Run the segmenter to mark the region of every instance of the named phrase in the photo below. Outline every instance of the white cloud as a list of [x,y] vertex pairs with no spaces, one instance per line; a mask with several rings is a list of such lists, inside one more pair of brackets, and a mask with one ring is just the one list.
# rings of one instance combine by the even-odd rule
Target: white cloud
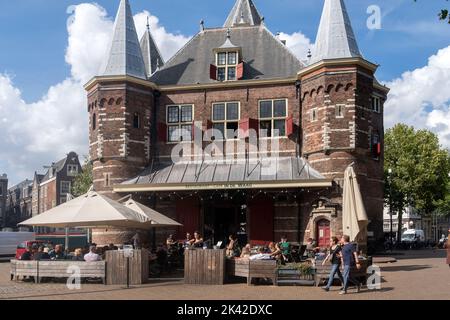
[[155,16],[151,15],[148,11],[144,10],[144,11],[135,15],[134,18],[137,31],[140,40],[146,29],[147,21],[147,17],[149,17],[149,24],[151,32],[160,50],[164,60],[167,61],[185,44],[189,41],[190,37],[185,36],[181,34],[175,34],[168,32],[164,27],[160,25],[159,19]]
[[[86,94],[82,85],[98,72],[106,54],[112,34],[113,22],[105,10],[97,4],[85,3],[69,7],[67,11],[71,15],[67,22],[68,42],[65,58],[71,69],[70,77],[60,83],[50,87],[44,97],[35,103],[27,103],[23,100],[21,91],[14,86],[13,79],[6,74],[0,74],[0,140],[0,170],[9,174],[11,184],[27,178],[32,178],[33,171],[42,171],[42,166],[58,160],[71,151],[75,151],[81,155],[88,154],[88,120],[86,104]],[[150,15],[150,23],[155,40],[159,44],[163,56],[167,59],[183,45],[189,39],[185,36],[172,34],[168,32],[160,25],[157,17],[151,16],[149,12],[145,11],[136,15],[135,19],[138,30],[143,34],[146,23],[146,17]]]
[[288,48],[295,54],[297,58],[303,61],[307,59],[308,51],[310,49],[312,50],[313,45],[310,39],[300,32],[295,32],[291,34],[280,33],[280,40],[286,40]]
[[450,89],[450,50],[450,46],[440,50],[434,55],[430,57],[426,66],[410,71],[406,72],[399,78],[387,83],[387,86],[391,88],[385,110],[385,121],[388,128],[400,121],[418,128],[425,128],[430,129],[437,133],[442,144],[447,147],[450,147]]

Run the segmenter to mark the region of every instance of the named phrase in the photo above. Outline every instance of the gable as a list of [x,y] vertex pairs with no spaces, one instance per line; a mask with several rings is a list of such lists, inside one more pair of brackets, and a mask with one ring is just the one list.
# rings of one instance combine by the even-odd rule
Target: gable
[[[236,27],[231,30],[231,40],[233,44],[241,48],[244,64],[244,75],[242,80],[263,80],[295,77],[297,73],[303,66],[297,57],[269,31],[263,25],[254,27]],[[210,65],[215,63],[215,55],[213,50],[220,47],[224,42],[226,38],[227,29],[223,28],[207,29],[193,37],[182,49],[157,72],[149,80],[159,85],[185,85],[218,83],[210,78]]]

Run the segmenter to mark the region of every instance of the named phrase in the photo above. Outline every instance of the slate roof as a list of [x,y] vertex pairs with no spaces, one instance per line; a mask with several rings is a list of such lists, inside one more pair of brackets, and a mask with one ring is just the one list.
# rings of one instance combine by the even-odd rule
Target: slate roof
[[223,27],[226,28],[241,24],[248,24],[252,26],[259,25],[261,24],[263,19],[257,9],[252,0],[237,0],[228,17]]
[[357,44],[356,38],[354,34],[348,13],[345,6],[344,0],[325,0],[323,11],[312,57],[310,63],[312,64],[322,60],[329,59],[347,58],[356,57],[362,57]]
[[152,35],[148,24],[147,28],[142,38],[141,37],[140,45],[144,61],[147,77],[149,77],[157,71],[158,67],[162,67],[164,65],[164,61],[156,43]]
[[[304,66],[294,54],[263,25],[250,27],[246,26],[231,28],[231,42],[235,45],[242,48],[242,52],[244,64],[244,76],[242,80],[271,79],[295,77],[298,71]],[[160,85],[180,85],[199,84],[218,83],[210,78],[210,65],[215,63],[215,55],[213,50],[224,44],[227,36],[227,28],[218,28],[214,29],[206,29],[195,36],[171,59],[149,79],[153,82]]]
[[100,75],[105,76],[116,76],[127,75],[143,79],[147,79],[147,75],[143,57],[135,26],[131,8],[128,0],[121,0],[114,26],[114,31],[112,41],[105,65],[102,69]]
[[180,183],[186,184],[203,183],[219,183],[272,181],[321,180],[326,179],[321,174],[310,166],[307,161],[302,158],[290,157],[280,157],[273,160],[273,167],[277,170],[267,170],[269,163],[267,159],[252,163],[246,161],[242,161],[235,163],[225,163],[222,161],[198,162],[186,162],[161,164],[154,168],[148,168],[137,177],[121,184],[124,185],[155,184]]

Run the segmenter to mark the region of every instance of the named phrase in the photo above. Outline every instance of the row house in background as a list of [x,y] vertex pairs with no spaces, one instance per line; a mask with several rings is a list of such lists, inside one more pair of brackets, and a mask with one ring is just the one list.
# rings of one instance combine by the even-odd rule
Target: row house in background
[[71,189],[74,179],[82,170],[78,155],[74,152],[70,152],[66,157],[48,167],[47,172],[43,175],[35,173],[34,181],[32,183],[32,215],[35,216],[63,203],[67,202],[67,194],[71,193]]
[[31,217],[32,189],[32,181],[27,179],[23,181],[12,187],[7,190],[6,205],[4,227],[16,227],[18,223],[27,219]]
[[6,174],[2,174],[4,175],[0,175],[0,227],[4,227],[5,225],[6,219],[5,221],[6,207],[7,192],[8,186],[8,178]]

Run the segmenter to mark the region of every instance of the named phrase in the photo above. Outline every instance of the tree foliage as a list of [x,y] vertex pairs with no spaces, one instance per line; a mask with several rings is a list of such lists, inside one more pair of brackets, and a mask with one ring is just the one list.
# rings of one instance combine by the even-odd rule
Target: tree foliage
[[79,173],[75,178],[72,187],[72,192],[73,196],[77,197],[82,195],[88,192],[91,187],[93,183],[93,167],[91,162],[86,158],[84,163],[82,172]]
[[[441,9],[441,11],[438,15],[439,19],[442,20],[447,20],[450,25],[450,17],[449,10],[447,9]],[[417,0],[413,0],[416,2],[417,2]],[[446,0],[447,2],[450,0]]]
[[450,164],[449,151],[440,147],[438,137],[433,133],[426,130],[418,130],[403,124],[399,124],[385,132],[385,182],[386,187],[385,198],[387,203],[392,206],[393,211],[398,213],[399,221],[398,237],[400,237],[402,225],[402,215],[403,209],[410,205],[417,209],[421,215],[428,215],[440,207],[445,208],[445,199],[449,196],[448,191]]

